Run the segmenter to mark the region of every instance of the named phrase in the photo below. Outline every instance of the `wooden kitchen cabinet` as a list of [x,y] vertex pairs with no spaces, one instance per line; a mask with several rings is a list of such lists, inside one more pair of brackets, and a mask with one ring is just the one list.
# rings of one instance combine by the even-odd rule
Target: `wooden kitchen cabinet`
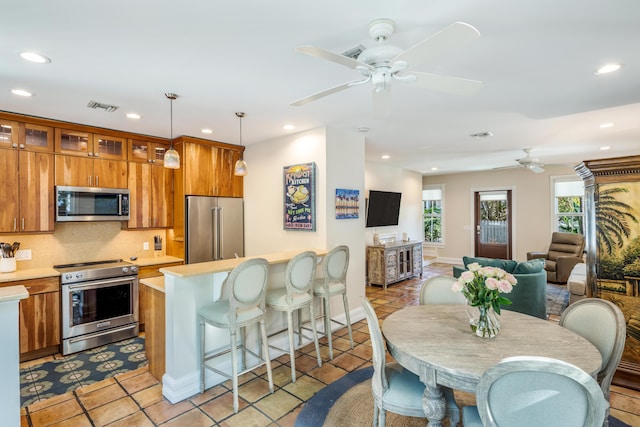
[[127,139],[119,136],[111,136],[58,128],[55,128],[55,153],[85,157],[98,158],[127,161]]
[[55,185],[74,186],[84,186],[110,188],[127,188],[127,161],[112,160],[91,158],[55,154]]
[[4,172],[3,189],[0,193],[0,204],[4,208],[0,210],[0,233],[31,232],[54,231],[55,210],[54,189],[54,163],[53,154],[44,152],[18,150],[14,149],[0,149],[0,167]]
[[60,284],[58,277],[49,277],[45,278],[3,282],[0,286],[12,286],[23,285],[31,295],[19,303],[19,332],[20,362],[30,360],[52,354],[59,353],[61,341]]
[[236,197],[243,197],[243,178],[233,174],[235,162],[240,158],[242,151],[221,146],[192,143],[185,143],[183,148],[184,182],[184,189],[185,195]]
[[18,129],[19,127],[18,122],[14,121],[6,120],[0,120],[0,148],[17,148],[18,144]]
[[127,224],[127,228],[164,228],[173,226],[173,169],[167,169],[160,165],[145,163],[128,162],[128,186],[130,193],[130,219]]
[[169,143],[152,142],[152,141],[134,139],[130,139],[128,144],[129,148],[129,153],[128,160],[134,162],[149,163],[157,165],[164,165],[164,154],[170,147]]
[[422,277],[422,267],[423,263],[422,246],[422,242],[404,242],[367,246],[367,266],[368,284],[382,285],[386,289],[387,285],[419,275]]
[[[167,263],[155,265],[139,266],[138,275],[139,281],[146,278],[164,276],[159,271],[160,268],[164,268],[182,265],[182,262],[177,262],[173,263]],[[138,300],[139,306],[139,331],[144,332],[145,330],[146,316],[145,312],[147,311],[146,302],[148,298],[146,294],[148,291],[147,286],[141,285],[139,287],[139,296]]]

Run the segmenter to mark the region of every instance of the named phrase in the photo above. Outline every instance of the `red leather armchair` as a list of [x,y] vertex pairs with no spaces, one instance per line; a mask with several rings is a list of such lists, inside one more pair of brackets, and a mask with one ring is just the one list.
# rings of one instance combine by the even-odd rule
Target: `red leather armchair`
[[554,232],[548,252],[527,252],[527,259],[542,258],[545,260],[545,269],[547,273],[547,281],[555,283],[566,284],[570,274],[573,268],[577,263],[584,262],[583,255],[585,244],[584,236],[581,234]]

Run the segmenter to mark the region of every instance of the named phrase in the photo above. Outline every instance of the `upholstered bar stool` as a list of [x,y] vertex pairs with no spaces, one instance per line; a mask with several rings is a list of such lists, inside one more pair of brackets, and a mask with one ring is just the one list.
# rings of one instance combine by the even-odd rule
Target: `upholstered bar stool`
[[[266,306],[271,309],[286,312],[287,318],[290,360],[292,381],[296,382],[295,357],[294,334],[298,335],[298,345],[302,345],[302,336],[300,323],[301,310],[308,307],[310,314],[310,321],[312,328],[312,335],[317,355],[318,366],[322,366],[322,362],[319,348],[314,310],[312,289],[315,277],[317,255],[310,250],[297,255],[288,262],[285,274],[285,288],[269,289],[266,295]],[[298,328],[294,331],[293,316],[295,310],[298,314]],[[272,345],[271,347],[279,350],[283,350]]]
[[[231,271],[223,285],[221,299],[200,309],[198,313],[201,353],[200,354],[200,391],[203,392],[205,387],[205,368],[232,380],[234,413],[238,413],[238,376],[259,366],[266,365],[270,392],[273,393],[273,383],[265,323],[264,319],[266,290],[269,267],[267,260],[260,258],[245,260]],[[228,329],[230,338],[230,349],[212,354],[206,352],[205,332],[207,324],[219,328]],[[246,327],[259,324],[262,352],[261,356],[248,349],[245,344],[245,335]],[[207,361],[224,355],[230,351],[232,370],[230,375],[211,366]],[[259,363],[246,370],[245,361],[247,352],[259,359]],[[238,348],[242,349],[242,372],[238,372]],[[239,331],[241,336],[240,343],[237,342],[237,335]]]
[[[323,262],[323,277],[316,280],[314,286],[314,295],[322,299],[324,310],[324,333],[327,338],[329,350],[329,357],[333,360],[332,333],[332,322],[342,326],[347,326],[351,348],[354,348],[347,293],[346,279],[349,262],[349,248],[345,245],[340,245],[333,249],[325,255]],[[339,322],[331,317],[330,301],[331,297],[342,295],[346,323]]]

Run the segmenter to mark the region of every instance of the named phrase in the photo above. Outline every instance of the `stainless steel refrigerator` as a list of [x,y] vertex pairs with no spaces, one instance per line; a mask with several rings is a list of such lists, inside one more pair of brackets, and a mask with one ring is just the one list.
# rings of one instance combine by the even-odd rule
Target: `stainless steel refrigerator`
[[244,256],[244,235],[243,198],[195,196],[186,196],[185,215],[186,224],[185,247],[186,264],[225,259]]

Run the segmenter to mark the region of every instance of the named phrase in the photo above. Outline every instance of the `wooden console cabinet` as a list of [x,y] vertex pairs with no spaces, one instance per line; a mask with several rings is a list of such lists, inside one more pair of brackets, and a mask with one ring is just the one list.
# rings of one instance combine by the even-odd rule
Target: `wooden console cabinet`
[[421,241],[403,242],[367,246],[367,263],[368,285],[381,285],[386,289],[387,285],[420,275],[422,277],[423,258]]

